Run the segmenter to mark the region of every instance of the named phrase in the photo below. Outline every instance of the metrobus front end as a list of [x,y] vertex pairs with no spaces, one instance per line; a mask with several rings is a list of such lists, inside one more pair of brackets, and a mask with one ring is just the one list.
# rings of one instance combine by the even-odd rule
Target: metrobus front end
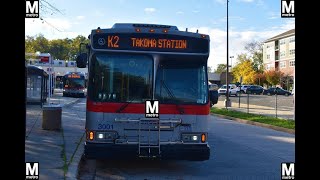
[[[154,119],[144,118],[144,114],[128,113],[118,114],[114,113],[104,113],[88,112],[87,118],[95,119],[95,121],[87,121],[86,128],[85,156],[88,158],[99,159],[136,159],[143,158],[152,159],[189,160],[199,161],[208,160],[210,157],[210,147],[208,143],[208,133],[204,131],[208,117],[207,115],[194,115],[164,114],[163,113],[159,119]],[[160,105],[160,109],[166,109],[165,105]],[[137,107],[142,105],[132,105]]]
[[[125,159],[136,158],[151,158],[207,161],[210,157],[210,147],[208,143],[208,125],[210,105],[208,92],[207,61],[209,54],[209,35],[180,31],[175,26],[161,25],[129,24],[115,24],[111,29],[93,29],[89,37],[91,43],[88,47],[89,52],[84,56],[88,61],[88,87],[87,102],[85,156],[89,158]],[[157,107],[153,104],[151,109],[159,116],[147,116],[147,105],[148,100],[156,101]],[[77,64],[84,68],[87,62],[78,60]]]

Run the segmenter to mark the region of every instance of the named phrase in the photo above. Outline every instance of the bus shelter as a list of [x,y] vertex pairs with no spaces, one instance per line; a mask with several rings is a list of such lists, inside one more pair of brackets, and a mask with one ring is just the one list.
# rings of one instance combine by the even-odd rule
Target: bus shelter
[[43,103],[47,101],[48,89],[48,74],[42,69],[36,66],[31,65],[27,65],[26,68],[26,98],[27,104],[41,104],[41,107]]

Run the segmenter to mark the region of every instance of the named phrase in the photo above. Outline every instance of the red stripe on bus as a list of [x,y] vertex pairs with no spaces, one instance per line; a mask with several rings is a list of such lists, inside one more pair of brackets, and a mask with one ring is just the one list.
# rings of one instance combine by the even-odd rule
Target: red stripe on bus
[[[192,115],[208,115],[210,110],[210,108],[209,103],[205,105],[180,105],[164,104],[160,104],[159,110],[161,115],[162,114],[180,114],[179,109],[179,108],[184,110],[183,114]],[[94,102],[88,99],[87,100],[87,111],[95,112],[114,113],[123,105],[127,103],[120,103],[100,102]],[[145,104],[130,103],[125,109],[120,112],[123,113],[145,114]]]

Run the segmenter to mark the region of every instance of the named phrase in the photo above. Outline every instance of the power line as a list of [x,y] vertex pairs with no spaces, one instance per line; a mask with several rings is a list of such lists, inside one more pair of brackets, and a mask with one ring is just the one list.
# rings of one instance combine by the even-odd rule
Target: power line
[[61,12],[58,8],[55,7],[45,0],[43,0],[39,2],[43,2],[47,4],[49,6],[44,5],[46,4],[41,3],[41,5],[47,8],[53,10],[51,11],[55,11],[63,15],[65,15],[65,14]]
[[63,31],[62,31],[47,21],[45,20],[41,17],[40,16],[40,21],[41,19],[44,24],[44,22],[53,28],[60,32],[65,32]]

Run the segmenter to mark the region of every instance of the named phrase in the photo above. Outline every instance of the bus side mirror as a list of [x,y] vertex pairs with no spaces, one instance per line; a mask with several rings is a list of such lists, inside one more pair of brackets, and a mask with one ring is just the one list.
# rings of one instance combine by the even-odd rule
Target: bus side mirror
[[209,100],[212,102],[214,100],[213,91],[209,91]]
[[86,68],[87,62],[87,53],[82,53],[78,55],[76,59],[77,67],[80,68]]

